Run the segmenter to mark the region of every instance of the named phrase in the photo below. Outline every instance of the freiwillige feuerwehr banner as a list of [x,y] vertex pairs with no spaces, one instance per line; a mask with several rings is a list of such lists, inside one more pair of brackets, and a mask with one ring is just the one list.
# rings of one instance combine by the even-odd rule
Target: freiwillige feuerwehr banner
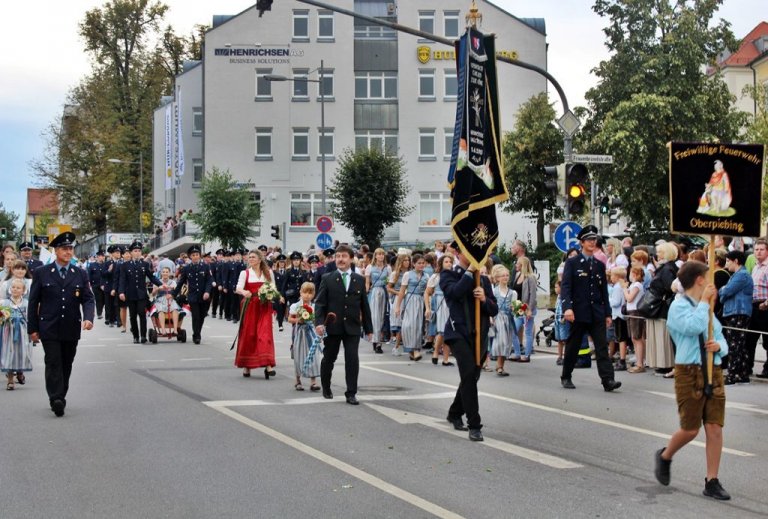
[[765,165],[763,145],[746,144],[696,143],[671,142],[668,146],[670,155],[669,181],[670,189],[670,226],[672,232],[709,235],[742,236],[756,237],[761,235],[761,210],[763,179]]
[[181,87],[178,87],[175,105],[176,121],[176,176],[181,177],[184,173],[184,154],[182,125],[182,96]]
[[173,185],[173,179],[172,140],[172,116],[171,105],[170,103],[166,105],[165,114],[165,189],[168,190],[172,189]]
[[498,227],[496,217],[495,204],[509,198],[502,174],[502,165],[500,151],[500,125],[499,120],[494,37],[485,36],[474,28],[469,28],[456,45],[458,90],[457,95],[457,109],[452,154],[448,179],[452,201],[452,215],[451,224],[453,236],[472,264],[479,268],[498,242]]

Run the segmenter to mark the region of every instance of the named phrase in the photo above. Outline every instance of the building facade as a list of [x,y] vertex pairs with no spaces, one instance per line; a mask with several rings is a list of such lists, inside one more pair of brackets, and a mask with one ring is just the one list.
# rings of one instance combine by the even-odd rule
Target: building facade
[[[453,49],[292,0],[273,4],[272,10],[260,18],[255,6],[235,16],[215,16],[212,29],[206,34],[203,61],[178,76],[175,99],[159,107],[155,114],[154,144],[155,201],[166,209],[196,208],[196,191],[206,170],[228,170],[262,207],[259,235],[251,244],[276,242],[269,234],[271,226],[284,224],[287,249],[306,250],[316,240],[315,220],[325,212],[330,214],[334,203],[328,194],[343,150],[374,146],[404,158],[410,187],[407,203],[415,208],[405,221],[386,230],[385,241],[430,243],[450,236],[450,199],[446,182],[456,108],[457,84]],[[425,0],[416,2],[372,0],[338,0],[334,5],[455,39],[464,31],[465,0]],[[546,69],[547,45],[543,19],[520,19],[484,0],[477,3],[484,18],[482,31],[497,34],[497,51]],[[500,62],[497,69],[502,130],[511,130],[519,105],[547,88],[546,80],[536,73]],[[165,187],[168,133],[165,122],[169,103],[173,114],[181,91],[181,108],[184,173],[172,197],[177,204],[172,208]],[[499,212],[500,241],[535,236],[535,222],[521,216]],[[331,234],[335,240],[352,241],[351,233],[337,222]],[[267,76],[283,76],[290,81],[269,81]],[[179,154],[179,145],[172,144],[171,151]],[[371,185],[371,197],[376,195],[376,185]],[[323,200],[323,164],[326,196]],[[171,116],[171,127],[179,119]]]

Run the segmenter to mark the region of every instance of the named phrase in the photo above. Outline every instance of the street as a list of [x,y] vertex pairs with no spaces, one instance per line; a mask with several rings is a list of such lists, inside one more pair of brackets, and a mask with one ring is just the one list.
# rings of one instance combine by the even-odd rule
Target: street
[[248,379],[232,366],[234,324],[208,318],[200,346],[161,339],[159,344],[133,345],[129,335],[97,322],[93,331],[84,332],[75,364],[65,417],[56,419],[49,409],[44,387],[43,348],[35,348],[34,367],[25,384],[0,395],[5,419],[0,447],[2,517],[48,518],[261,517],[405,518],[426,517],[755,517],[768,515],[765,474],[768,445],[763,438],[768,418],[764,384],[729,386],[721,480],[733,497],[728,503],[702,497],[705,469],[703,434],[674,458],[670,487],[659,486],[653,475],[653,454],[678,427],[673,382],[651,374],[616,374],[625,385],[616,393],[604,393],[594,368],[574,372],[575,392],[562,389],[554,356],[540,350],[529,364],[508,363],[509,378],[484,372],[480,382],[484,443],[473,443],[444,420],[458,380],[457,368],[410,360],[372,353],[369,343],[361,341],[360,407],[345,404],[342,360],[334,370],[334,400],[324,400],[319,393],[294,391],[293,364],[289,357],[290,327],[276,333],[277,377],[267,381],[259,369]]

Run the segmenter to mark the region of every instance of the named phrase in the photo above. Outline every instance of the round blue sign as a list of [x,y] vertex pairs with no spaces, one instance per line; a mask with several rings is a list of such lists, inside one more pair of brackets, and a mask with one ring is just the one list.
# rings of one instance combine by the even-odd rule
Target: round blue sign
[[560,224],[556,229],[553,235],[553,241],[559,250],[566,253],[570,248],[579,247],[579,242],[577,236],[582,228],[580,224],[572,221],[567,221]]
[[320,249],[326,249],[331,248],[333,244],[333,240],[330,234],[325,233],[321,233],[317,235],[316,243]]

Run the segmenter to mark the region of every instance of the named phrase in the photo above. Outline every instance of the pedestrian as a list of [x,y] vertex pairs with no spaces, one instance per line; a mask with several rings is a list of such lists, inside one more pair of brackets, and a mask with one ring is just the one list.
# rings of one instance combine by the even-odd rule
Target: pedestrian
[[[532,269],[530,260],[524,256],[518,258],[515,265],[516,273],[513,289],[526,309],[522,315],[515,315],[515,329],[519,336],[519,341],[513,341],[514,353],[515,358],[524,363],[530,362],[530,356],[533,351],[534,330],[537,311],[536,295],[537,291],[537,278]],[[525,341],[525,351],[521,354],[521,341]]]
[[[312,301],[315,295],[315,288],[313,282],[305,281],[300,288],[300,300],[292,304],[289,310],[288,320],[294,327],[294,337],[291,351],[294,362],[296,381],[294,388],[298,391],[304,391],[301,381],[302,376],[310,378],[310,391],[318,391],[322,388],[316,384],[316,379],[320,374],[320,352],[312,350],[315,337],[313,316],[314,308]],[[311,359],[307,360],[311,354]]]
[[219,270],[222,266],[223,256],[224,250],[219,248],[216,252],[216,257],[210,266],[211,270],[212,282],[211,305],[210,308],[212,317],[215,318],[219,312],[220,302],[220,296],[221,292],[219,286]]
[[674,361],[673,345],[670,341],[670,336],[666,328],[666,320],[669,307],[675,295],[671,285],[675,280],[679,268],[676,262],[681,249],[672,242],[666,242],[656,247],[657,257],[657,267],[647,290],[661,301],[659,313],[653,316],[646,316],[647,363],[649,367],[665,370],[673,367]]
[[725,327],[723,332],[729,346],[728,367],[728,373],[725,379],[725,384],[750,383],[749,372],[750,368],[748,355],[746,347],[747,339],[747,329],[753,309],[752,300],[754,289],[753,279],[748,273],[745,267],[746,257],[742,251],[734,250],[726,254],[726,269],[732,274],[726,285],[719,289],[718,293],[719,299],[723,306],[723,323]]
[[42,261],[33,257],[33,245],[30,241],[25,241],[21,243],[19,248],[21,259],[27,263],[28,269],[31,274],[36,268],[37,268],[43,265]]
[[126,303],[130,316],[131,331],[133,336],[133,342],[145,344],[147,340],[147,327],[146,312],[148,304],[147,280],[156,286],[161,286],[160,281],[154,276],[150,265],[141,258],[143,244],[135,240],[129,247],[131,259],[123,264],[120,273],[118,288],[119,298]]
[[555,291],[557,295],[556,302],[553,328],[554,338],[557,343],[557,352],[556,365],[563,365],[563,360],[564,348],[570,334],[570,322],[566,321],[564,317],[563,302],[561,292],[561,280],[557,280],[555,283]]
[[402,253],[404,254],[398,254],[387,284],[387,290],[390,295],[390,307],[392,310],[390,313],[390,327],[395,343],[392,350],[392,355],[401,356],[401,351],[400,347],[402,339],[401,333],[402,317],[394,312],[394,307],[396,299],[400,291],[405,273],[411,270],[411,255]]
[[290,256],[290,266],[285,272],[281,287],[278,287],[285,301],[285,306],[290,307],[300,299],[300,290],[302,285],[307,279],[306,273],[301,267],[303,257],[301,253],[297,251],[293,251]]
[[199,245],[191,245],[187,252],[192,262],[182,268],[178,282],[173,292],[174,297],[178,297],[183,286],[187,284],[187,300],[189,304],[192,320],[193,344],[200,344],[203,325],[210,301],[213,280],[209,268],[201,259],[201,250]]
[[[24,279],[15,277],[7,282],[9,286],[9,295],[6,299],[4,293],[0,305],[8,311],[8,315],[0,316],[0,371],[6,374],[7,380],[7,390],[14,390],[14,374],[20,386],[25,384],[25,372],[32,370],[32,351],[27,330],[27,316],[28,312],[27,285]],[[26,266],[22,259],[18,261],[22,263]]]
[[21,279],[25,286],[24,298],[28,299],[29,292],[32,280],[32,276],[29,270],[28,265],[25,261],[18,259],[7,269],[2,277],[2,282],[0,282],[0,299],[9,299],[11,294],[11,281],[15,279]]
[[[754,249],[755,264],[751,273],[754,287],[752,297],[752,312],[750,317],[749,330],[752,332],[747,334],[745,345],[747,356],[748,375],[752,375],[755,359],[755,353],[758,340],[762,337],[763,348],[768,352],[768,240],[762,237],[755,240]],[[762,370],[755,375],[759,378],[768,378],[768,359],[762,366]]]
[[119,292],[120,278],[131,260],[131,252],[128,246],[119,248],[121,257],[118,263],[117,268],[116,278],[114,282],[114,286],[115,298],[118,304],[120,325],[122,328],[121,333],[127,333],[128,319],[128,305],[127,300],[121,299],[119,296]]
[[102,277],[104,265],[104,251],[98,249],[94,262],[89,263],[87,270],[91,286],[95,296],[96,312],[97,319],[102,319],[104,310],[105,298],[102,288]]
[[94,297],[88,281],[87,274],[81,269],[70,264],[74,249],[75,237],[74,233],[66,232],[55,237],[50,243],[55,252],[55,262],[35,270],[29,298],[27,325],[28,332],[32,341],[42,341],[44,352],[46,388],[51,408],[57,418],[64,415],[71,371],[82,329],[87,330],[92,329],[95,309]]
[[239,274],[236,286],[236,293],[243,297],[243,308],[239,311],[242,315],[238,333],[235,366],[243,369],[243,377],[250,377],[252,369],[264,368],[265,379],[276,376],[272,316],[273,310],[271,301],[262,301],[258,293],[262,286],[268,283],[276,290],[272,273],[259,250],[252,250],[247,255],[248,267]]
[[631,373],[645,373],[646,331],[646,321],[639,313],[637,309],[639,303],[642,299],[645,292],[643,287],[643,283],[645,272],[642,267],[635,266],[630,269],[629,278],[629,283],[624,285],[622,289],[627,311],[629,321],[628,326],[629,333],[635,354],[635,365],[625,370]]
[[387,264],[385,251],[381,248],[376,248],[373,254],[373,260],[371,264],[367,266],[364,273],[366,281],[366,288],[370,308],[373,331],[373,350],[375,354],[382,354],[383,352],[381,344],[389,339],[385,335],[384,329],[388,315],[388,308],[389,302],[386,288],[389,277],[391,273],[391,267]]
[[[494,334],[491,352],[491,357],[496,357],[496,372],[498,376],[505,377],[510,375],[504,369],[505,360],[511,356],[517,336],[512,308],[512,302],[518,299],[515,291],[509,287],[510,273],[506,267],[500,264],[494,266],[491,271],[491,280],[494,284],[493,293],[497,303],[498,313],[493,319],[492,329]],[[519,352],[519,342],[516,348]]]
[[611,323],[611,312],[607,290],[607,282],[604,264],[593,258],[597,236],[597,228],[592,225],[587,225],[577,235],[581,245],[581,252],[566,261],[561,285],[561,296],[563,300],[564,319],[571,323],[571,334],[567,342],[561,376],[561,385],[568,389],[575,389],[571,376],[581,347],[583,337],[587,334],[593,338],[598,371],[604,390],[609,392],[619,388],[622,382],[615,381],[613,366],[608,355],[606,340],[606,329]]
[[359,274],[350,271],[353,252],[349,246],[341,245],[336,248],[335,259],[336,269],[323,275],[315,302],[315,315],[316,333],[320,336],[326,335],[324,341],[324,354],[321,364],[321,381],[323,397],[327,399],[333,398],[331,387],[332,373],[342,342],[344,346],[346,385],[346,403],[353,405],[359,405],[357,398],[359,363],[358,348],[362,330],[370,341],[372,337],[371,315],[365,288],[365,279]]
[[452,254],[445,253],[440,256],[437,262],[436,272],[429,278],[424,296],[428,314],[429,328],[429,335],[434,339],[434,347],[432,355],[432,364],[437,365],[441,352],[443,356],[442,366],[452,366],[455,364],[450,361],[450,348],[444,341],[444,334],[445,326],[449,317],[448,307],[443,293],[439,283],[440,277],[440,273],[444,270],[453,270],[454,259]]
[[626,300],[624,294],[624,289],[627,284],[627,271],[626,267],[614,267],[610,272],[610,278],[613,289],[609,296],[612,314],[612,322],[614,333],[614,339],[619,348],[619,357],[614,367],[614,371],[627,371],[626,359],[627,351],[627,343],[630,338],[626,319],[628,317],[622,312],[626,309]]
[[419,361],[422,357],[421,351],[423,339],[424,321],[424,309],[423,298],[429,276],[424,273],[426,262],[422,254],[415,254],[411,257],[414,269],[405,273],[394,306],[394,315],[401,319],[401,338],[404,351],[408,353],[410,360]]
[[[474,275],[476,269],[460,249],[457,243],[453,242],[450,247],[456,252],[456,264],[453,269],[443,269],[440,274],[440,286],[445,296],[450,316],[444,331],[444,340],[450,346],[459,370],[460,382],[454,399],[448,411],[447,419],[456,430],[469,430],[469,439],[473,441],[483,441],[481,418],[479,412],[477,385],[482,369],[481,367],[487,354],[487,342],[490,325],[490,318],[497,315],[498,309],[489,279],[480,275],[481,286],[475,287]],[[480,301],[480,366],[476,358],[476,323],[473,317],[468,315],[468,310],[474,311],[476,301]],[[462,420],[465,414],[467,418],[467,427]]]
[[[279,292],[284,283],[286,274],[286,267],[287,257],[281,253],[276,256],[273,268],[273,273],[276,286]],[[286,314],[285,294],[281,291],[280,299],[274,303],[274,308],[276,315],[279,331],[283,331],[284,327],[283,325]]]
[[[668,313],[667,326],[676,346],[675,365],[675,392],[681,428],[671,436],[666,447],[658,450],[655,455],[655,476],[662,485],[669,485],[671,478],[671,462],[677,451],[696,438],[703,423],[706,436],[706,475],[703,495],[719,500],[729,500],[730,496],[720,483],[718,477],[723,444],[722,430],[724,423],[726,399],[721,365],[723,357],[728,354],[728,344],[723,335],[721,323],[713,317],[713,339],[707,339],[710,311],[714,306],[717,293],[715,286],[706,280],[707,265],[691,260],[681,267],[677,276],[686,294],[672,302]],[[709,397],[703,389],[706,377],[705,371],[707,352],[713,353],[712,393]]]

